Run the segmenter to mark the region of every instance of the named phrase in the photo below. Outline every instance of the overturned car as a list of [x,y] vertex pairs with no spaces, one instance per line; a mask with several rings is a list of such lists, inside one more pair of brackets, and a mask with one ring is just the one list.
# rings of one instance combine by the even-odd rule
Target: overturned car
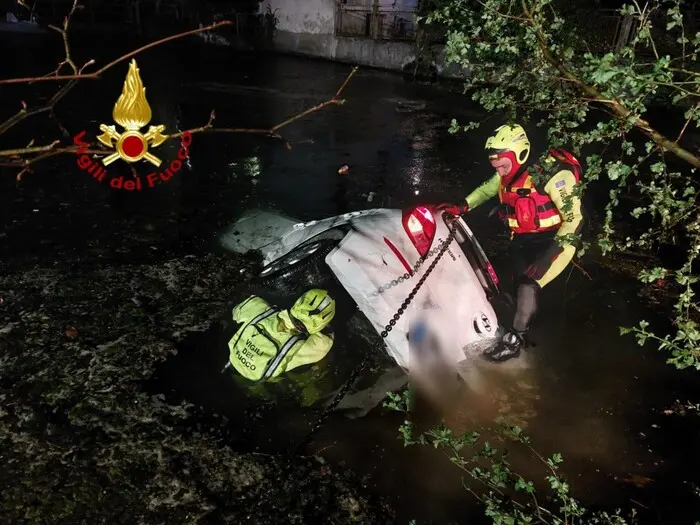
[[262,266],[257,277],[270,282],[293,279],[306,273],[312,265],[334,276],[384,341],[389,356],[404,370],[412,369],[411,360],[416,358],[415,345],[410,345],[411,331],[429,332],[433,354],[439,354],[441,362],[454,366],[487,350],[503,334],[491,301],[502,294],[497,275],[474,235],[464,220],[443,210],[437,211],[428,206],[419,206],[409,210],[375,209],[353,212],[316,221],[301,223],[275,212],[254,209],[246,213],[220,235],[219,242],[226,250],[239,254],[257,251],[262,255]]

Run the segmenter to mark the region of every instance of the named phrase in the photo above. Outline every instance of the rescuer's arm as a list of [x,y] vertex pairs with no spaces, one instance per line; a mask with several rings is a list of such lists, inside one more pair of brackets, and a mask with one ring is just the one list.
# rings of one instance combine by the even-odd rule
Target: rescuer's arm
[[498,195],[500,182],[500,178],[498,174],[494,174],[491,178],[471,192],[465,199],[469,209],[473,209],[494,197]]
[[[314,334],[311,334],[295,351],[293,359],[287,361],[285,371],[302,366],[315,363],[322,360],[329,353],[334,341],[334,336],[332,332],[328,334],[322,332]],[[290,368],[288,364],[293,361],[294,366]]]

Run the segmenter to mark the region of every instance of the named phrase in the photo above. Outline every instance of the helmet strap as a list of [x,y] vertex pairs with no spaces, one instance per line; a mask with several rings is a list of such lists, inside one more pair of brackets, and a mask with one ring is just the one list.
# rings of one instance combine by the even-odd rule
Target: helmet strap
[[500,158],[508,158],[511,162],[511,169],[509,174],[501,178],[503,184],[508,185],[517,179],[526,169],[528,165],[524,164],[521,165],[518,161],[516,157],[515,152],[511,151],[504,151],[497,156]]
[[503,179],[504,186],[509,186],[519,179],[522,175],[527,169],[527,164],[523,164],[516,170],[512,174]]

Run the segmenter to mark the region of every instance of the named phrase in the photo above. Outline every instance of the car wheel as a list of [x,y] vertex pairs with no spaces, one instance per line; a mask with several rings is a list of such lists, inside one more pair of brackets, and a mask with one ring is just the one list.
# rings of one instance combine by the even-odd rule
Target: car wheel
[[296,287],[301,284],[313,284],[308,282],[317,276],[326,255],[336,246],[337,241],[325,239],[308,242],[266,266],[260,271],[258,276],[263,285],[279,288],[285,288]]

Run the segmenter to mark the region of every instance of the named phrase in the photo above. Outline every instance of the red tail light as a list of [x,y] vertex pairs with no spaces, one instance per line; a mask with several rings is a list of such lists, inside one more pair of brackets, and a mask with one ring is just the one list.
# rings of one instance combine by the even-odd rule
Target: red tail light
[[436,231],[436,223],[433,214],[425,206],[420,206],[412,210],[405,212],[402,219],[403,226],[405,230],[421,257],[428,253],[434,239]]
[[495,271],[490,262],[486,264],[487,270],[492,280],[497,287],[499,284],[499,280]]

